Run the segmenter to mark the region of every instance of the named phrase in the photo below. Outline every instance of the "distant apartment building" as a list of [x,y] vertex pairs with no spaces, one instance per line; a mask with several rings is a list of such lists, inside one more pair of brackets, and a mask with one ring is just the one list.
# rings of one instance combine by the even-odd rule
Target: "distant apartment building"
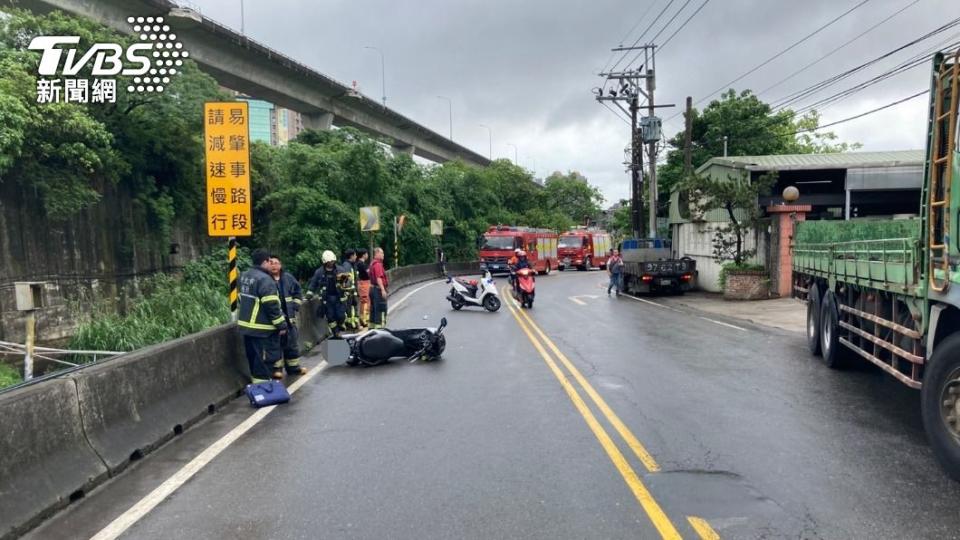
[[303,130],[302,115],[298,112],[281,107],[270,102],[246,96],[234,91],[227,90],[238,98],[248,102],[250,118],[249,122],[250,136],[251,141],[258,141],[277,146],[281,146],[296,138]]

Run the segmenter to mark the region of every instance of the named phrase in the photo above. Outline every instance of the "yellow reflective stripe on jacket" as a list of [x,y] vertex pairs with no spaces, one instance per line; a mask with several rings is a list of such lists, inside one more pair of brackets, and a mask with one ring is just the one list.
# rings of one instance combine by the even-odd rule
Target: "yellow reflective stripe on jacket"
[[246,328],[262,330],[267,330],[271,331],[277,329],[272,325],[259,324],[246,321],[238,321],[238,326]]
[[260,302],[264,303],[272,301],[280,302],[280,298],[279,295],[265,295],[259,299],[259,303]]
[[284,322],[285,318],[284,316],[280,316],[272,321],[273,325],[278,325]]

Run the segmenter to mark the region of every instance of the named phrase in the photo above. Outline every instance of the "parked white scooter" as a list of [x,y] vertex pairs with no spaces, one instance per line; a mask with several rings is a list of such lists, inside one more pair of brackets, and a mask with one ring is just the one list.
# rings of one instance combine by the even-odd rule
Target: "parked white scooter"
[[459,310],[466,306],[480,306],[493,313],[500,309],[501,303],[495,283],[489,271],[483,267],[483,277],[479,280],[465,280],[447,275],[447,282],[451,284],[451,288],[447,298],[454,310]]

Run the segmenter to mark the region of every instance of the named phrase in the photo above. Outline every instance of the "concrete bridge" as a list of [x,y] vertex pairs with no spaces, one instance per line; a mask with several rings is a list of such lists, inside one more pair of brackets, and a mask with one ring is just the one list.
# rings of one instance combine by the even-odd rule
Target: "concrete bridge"
[[332,126],[354,127],[391,145],[395,150],[409,153],[437,162],[459,159],[475,165],[489,165],[489,159],[365,96],[352,96],[350,88],[281,53],[236,32],[190,9],[180,7],[170,0],[1,0],[4,4],[27,8],[42,13],[57,9],[91,18],[124,33],[133,33],[127,21],[128,16],[163,16],[199,66],[224,86],[302,113],[305,128],[328,129]]

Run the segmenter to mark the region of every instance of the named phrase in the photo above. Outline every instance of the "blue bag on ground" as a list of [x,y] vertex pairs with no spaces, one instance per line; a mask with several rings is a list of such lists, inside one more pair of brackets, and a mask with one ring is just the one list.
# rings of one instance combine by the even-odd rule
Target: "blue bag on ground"
[[247,385],[245,389],[246,394],[249,399],[252,406],[257,407],[261,407],[289,402],[290,400],[290,395],[284,385],[278,381],[267,381],[269,382],[256,383]]

